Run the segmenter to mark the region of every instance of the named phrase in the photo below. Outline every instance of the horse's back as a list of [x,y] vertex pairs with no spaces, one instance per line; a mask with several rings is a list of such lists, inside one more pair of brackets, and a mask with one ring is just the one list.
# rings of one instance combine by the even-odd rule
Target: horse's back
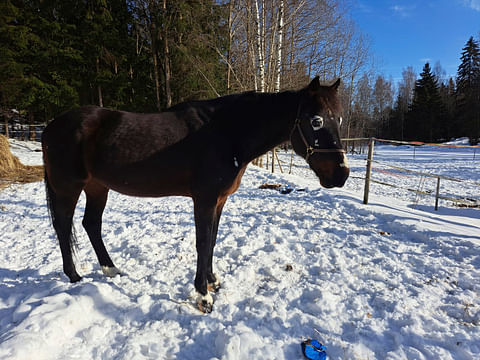
[[174,111],[167,111],[162,113],[144,114],[112,110],[93,106],[85,106],[68,111],[56,117],[46,128],[42,136],[42,144],[44,155],[44,162],[47,172],[61,169],[62,175],[72,181],[73,179],[85,182],[90,178],[96,178],[100,180],[104,177],[109,177],[119,173],[129,165],[142,162],[183,139],[203,126],[209,115],[203,109],[190,106],[184,106]]

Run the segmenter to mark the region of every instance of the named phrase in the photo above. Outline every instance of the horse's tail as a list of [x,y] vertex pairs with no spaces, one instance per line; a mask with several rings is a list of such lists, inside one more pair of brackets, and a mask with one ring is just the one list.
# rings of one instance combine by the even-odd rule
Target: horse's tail
[[48,211],[50,219],[53,225],[55,222],[55,206],[56,194],[53,190],[49,182],[47,173],[46,168],[46,164],[44,164],[44,178],[46,197]]
[[[60,219],[58,219],[57,196],[49,181],[47,172],[46,168],[46,164],[44,161],[44,180],[45,184],[47,205],[49,216],[51,220],[52,224],[56,231],[57,231],[56,227]],[[78,249],[78,244],[74,228],[72,223],[70,231],[70,235],[68,240],[70,248],[73,255]]]

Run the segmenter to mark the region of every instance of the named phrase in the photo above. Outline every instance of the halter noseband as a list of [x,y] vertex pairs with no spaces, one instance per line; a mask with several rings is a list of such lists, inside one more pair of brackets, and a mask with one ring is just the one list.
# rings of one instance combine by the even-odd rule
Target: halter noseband
[[315,153],[345,153],[345,150],[340,148],[326,149],[316,148],[310,145],[305,137],[300,125],[300,120],[298,116],[295,121],[295,124],[291,136],[295,131],[297,128],[303,142],[306,147],[306,155],[305,160],[308,162],[309,157]]

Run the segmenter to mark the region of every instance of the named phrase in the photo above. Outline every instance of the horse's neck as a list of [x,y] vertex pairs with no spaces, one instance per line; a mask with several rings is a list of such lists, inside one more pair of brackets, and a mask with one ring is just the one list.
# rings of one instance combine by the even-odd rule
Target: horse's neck
[[252,126],[248,130],[247,136],[241,140],[240,146],[246,161],[250,161],[263,154],[274,147],[288,140],[293,129],[298,109],[298,92],[283,92],[276,94],[258,94],[259,98],[259,111],[252,111],[248,114],[251,118],[249,122]]

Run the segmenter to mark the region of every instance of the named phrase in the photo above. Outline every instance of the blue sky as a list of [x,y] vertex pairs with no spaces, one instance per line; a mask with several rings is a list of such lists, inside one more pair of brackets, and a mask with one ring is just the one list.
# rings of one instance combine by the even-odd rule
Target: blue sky
[[422,1],[404,0],[356,0],[353,9],[353,18],[357,24],[370,38],[372,51],[375,57],[376,71],[388,77],[392,76],[396,83],[401,77],[402,70],[408,66],[413,66],[418,75],[421,71],[426,61],[433,67],[438,60],[448,76],[455,77],[459,63],[462,50],[471,35],[478,41],[480,36],[480,0],[426,0]]

